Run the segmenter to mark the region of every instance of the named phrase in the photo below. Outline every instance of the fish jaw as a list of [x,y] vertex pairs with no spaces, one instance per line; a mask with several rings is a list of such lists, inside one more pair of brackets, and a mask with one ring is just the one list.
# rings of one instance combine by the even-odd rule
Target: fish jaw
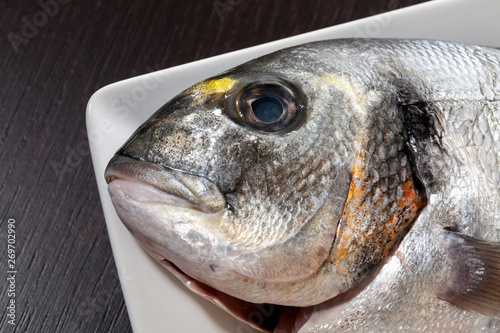
[[[136,160],[128,157],[117,155],[110,162],[106,170],[105,175],[111,199],[118,215],[124,224],[142,245],[166,257],[169,256],[160,249],[168,248],[182,258],[182,247],[186,245],[179,236],[183,235],[188,239],[195,234],[187,235],[193,229],[193,225],[197,223],[208,228],[217,224],[226,209],[226,202],[224,197],[213,183],[206,179],[174,170],[168,170],[153,163]],[[210,236],[213,231],[206,230]],[[176,240],[182,244],[173,244]],[[215,240],[205,240],[210,243]]]
[[[166,232],[160,232],[161,226],[156,226],[156,231],[154,223],[159,220],[153,211],[160,206],[171,206],[176,213],[169,214],[169,219],[177,219],[176,223],[185,224],[205,218],[205,223],[214,223],[217,218],[216,216],[205,216],[206,214],[196,209],[185,200],[159,191],[152,187],[133,180],[126,180],[116,179],[110,182],[109,191],[119,217],[145,250],[165,268],[177,278],[191,291],[219,307],[241,321],[245,322],[257,329],[267,332],[272,332],[265,327],[272,325],[266,322],[256,323],[251,321],[251,313],[258,310],[257,305],[225,294],[186,274],[174,264],[171,260],[175,261],[180,266],[185,267],[190,265],[190,261],[183,258],[182,253],[163,253],[166,246],[162,245],[163,237],[159,238],[158,236],[165,236]],[[143,207],[146,204],[150,205],[151,215],[145,213]],[[135,194],[129,195],[131,186]],[[173,247],[170,243],[169,249]]]
[[[120,219],[134,237],[147,251],[156,253],[164,259],[175,262],[177,266],[190,270],[188,267],[195,268],[196,261],[203,257],[200,253],[203,249],[192,245],[198,242],[208,244],[217,243],[216,239],[208,239],[215,233],[210,230],[199,231],[204,226],[208,228],[217,224],[224,212],[225,204],[224,198],[217,190],[215,186],[212,187],[212,197],[219,197],[212,205],[200,201],[200,197],[196,193],[206,193],[209,197],[207,188],[194,190],[196,181],[188,182],[183,182],[178,179],[184,176],[173,170],[167,170],[152,163],[139,161],[118,155],[108,165],[105,175],[111,200]],[[207,266],[214,265],[207,262]]]
[[[221,259],[205,264],[193,253],[185,250],[192,246],[186,246],[181,230],[185,228],[184,236],[188,237],[191,226],[199,229],[200,224],[216,226],[226,211],[225,202],[217,201],[218,206],[212,202],[209,208],[201,209],[200,204],[187,195],[183,197],[165,191],[166,184],[175,182],[170,172],[152,163],[139,161],[123,156],[115,156],[109,164],[105,174],[111,199],[118,215],[123,223],[143,248],[150,255],[184,284],[188,289],[222,309],[239,320],[263,332],[272,332],[279,320],[293,320],[297,308],[272,304],[254,303],[227,294],[190,275],[205,274],[198,272],[200,266],[221,267]],[[147,180],[153,175],[157,177],[163,173],[163,188]],[[249,279],[233,269],[227,269],[224,274],[232,275],[238,279]],[[205,241],[209,243],[216,243],[221,241],[214,238]],[[222,208],[215,212],[209,211],[217,206]],[[207,235],[215,235],[213,231],[203,233]],[[220,197],[217,192],[213,197]],[[204,195],[210,196],[207,190]],[[177,186],[182,187],[179,182]]]

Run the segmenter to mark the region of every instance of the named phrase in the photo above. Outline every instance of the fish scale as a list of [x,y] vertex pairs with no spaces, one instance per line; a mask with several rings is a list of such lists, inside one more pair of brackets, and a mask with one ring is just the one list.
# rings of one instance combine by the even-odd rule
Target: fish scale
[[[371,332],[498,331],[500,322],[500,51],[492,48],[428,40],[344,39],[311,43],[275,52],[241,65],[187,89],[152,116],[117,153],[107,168],[106,177],[118,215],[138,241],[187,285],[244,322],[249,322],[248,314],[262,314],[262,321],[251,325],[267,332]],[[269,104],[282,115],[271,120],[265,115]],[[266,313],[258,308],[265,303],[275,310]]]
[[[317,200],[328,185],[321,176],[331,173],[331,168],[336,160],[333,149],[328,148],[334,146],[328,134],[331,131],[323,129],[319,131],[319,135],[311,149],[290,163],[291,168],[279,168],[273,171],[273,176],[286,181],[279,186],[279,197],[274,197],[274,201],[267,201],[268,205],[279,203],[279,206],[286,211],[290,212],[290,207],[294,207],[295,214],[288,218],[281,216],[281,211],[277,211],[268,206],[264,210],[268,212],[266,218],[267,223],[257,224],[252,224],[259,229],[252,231],[247,229],[244,233],[241,229],[237,230],[238,234],[245,235],[257,235],[258,239],[272,234],[273,239],[279,239],[282,243],[287,240],[285,232],[296,229],[296,224],[293,220],[303,221],[308,210],[300,208],[311,204],[309,200]],[[242,191],[236,195],[240,198],[246,197],[251,193],[252,196],[259,195],[265,186],[261,183],[253,183],[253,179],[246,182],[247,185],[241,187]],[[313,162],[318,156],[322,156],[322,167],[315,183],[307,183],[306,177],[316,171],[311,168]],[[256,220],[253,216],[253,205],[244,205],[241,203],[237,206],[248,207],[252,211],[247,211],[244,209],[238,210],[242,215],[240,221]],[[246,237],[240,240],[244,242],[250,239]],[[317,151],[324,151],[325,153],[318,155]],[[325,122],[323,126],[328,127],[329,123]],[[303,198],[300,202],[294,197]],[[271,227],[273,232],[264,232],[270,229]],[[338,147],[338,141],[334,143]],[[268,178],[262,180],[268,182]]]

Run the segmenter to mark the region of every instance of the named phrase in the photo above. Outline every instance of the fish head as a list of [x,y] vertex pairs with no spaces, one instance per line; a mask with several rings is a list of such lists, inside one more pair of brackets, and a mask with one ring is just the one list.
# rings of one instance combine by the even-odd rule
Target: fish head
[[[247,63],[191,87],[166,104],[141,126],[109,163],[106,172],[110,195],[120,219],[145,249],[196,292],[234,313],[234,305],[267,303],[298,307],[313,305],[336,296],[347,290],[361,278],[368,267],[353,249],[362,246],[350,242],[356,230],[348,226],[351,214],[345,205],[372,190],[353,186],[353,178],[366,185],[367,171],[359,167],[365,160],[367,137],[371,127],[368,114],[382,103],[381,94],[370,90],[355,75],[347,75],[333,62],[321,66],[321,55],[303,48],[281,51]],[[249,313],[239,313],[242,318]]]

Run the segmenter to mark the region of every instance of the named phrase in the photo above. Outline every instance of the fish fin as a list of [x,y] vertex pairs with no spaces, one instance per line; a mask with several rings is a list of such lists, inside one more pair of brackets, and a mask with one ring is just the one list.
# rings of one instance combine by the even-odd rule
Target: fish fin
[[446,230],[443,236],[443,241],[447,245],[447,249],[451,259],[451,275],[442,291],[439,293],[438,297],[460,308],[486,315],[496,317],[500,317],[500,242],[491,242],[464,235],[454,231]]

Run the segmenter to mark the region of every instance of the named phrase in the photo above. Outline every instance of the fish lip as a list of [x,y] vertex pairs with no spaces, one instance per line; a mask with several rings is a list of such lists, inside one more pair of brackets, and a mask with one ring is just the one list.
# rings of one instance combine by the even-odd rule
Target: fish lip
[[189,174],[183,171],[166,168],[155,163],[147,161],[143,161],[123,155],[116,154],[110,161],[105,171],[105,179],[108,185],[117,180],[138,182],[152,187],[166,194],[179,199],[178,201],[182,206],[210,214],[217,213],[227,208],[226,199],[215,184],[206,178]]

